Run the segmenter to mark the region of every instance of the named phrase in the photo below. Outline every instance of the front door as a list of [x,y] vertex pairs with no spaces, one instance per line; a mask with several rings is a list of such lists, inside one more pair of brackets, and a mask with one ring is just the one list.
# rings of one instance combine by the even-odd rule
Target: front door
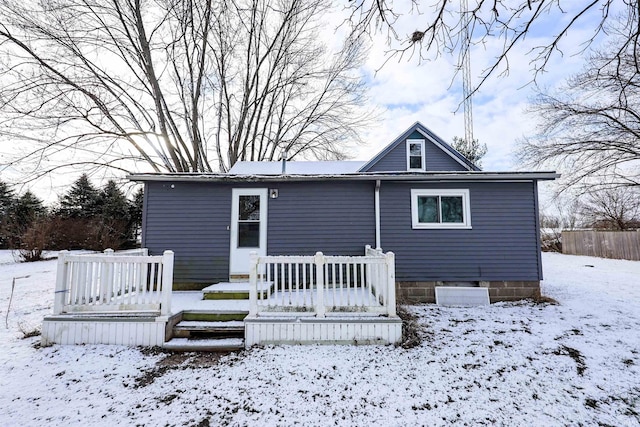
[[232,189],[232,208],[230,246],[230,277],[236,276],[249,276],[249,259],[251,251],[255,251],[260,255],[266,255],[267,222],[267,207],[268,189]]

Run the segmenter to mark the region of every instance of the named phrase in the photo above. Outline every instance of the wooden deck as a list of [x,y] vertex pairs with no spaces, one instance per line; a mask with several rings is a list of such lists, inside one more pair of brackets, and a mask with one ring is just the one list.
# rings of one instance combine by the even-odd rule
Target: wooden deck
[[[209,286],[202,291],[172,291],[173,252],[167,251],[163,257],[153,257],[146,254],[92,254],[88,256],[60,256],[53,314],[43,320],[42,344],[106,344],[156,346],[185,351],[228,350],[262,344],[392,344],[401,340],[401,322],[395,313],[395,290],[393,255],[366,248],[370,255],[362,257],[326,257],[319,253],[312,257],[255,257],[250,283],[224,282]],[[268,263],[265,271],[274,273],[273,281],[264,276],[257,282],[258,262]]]

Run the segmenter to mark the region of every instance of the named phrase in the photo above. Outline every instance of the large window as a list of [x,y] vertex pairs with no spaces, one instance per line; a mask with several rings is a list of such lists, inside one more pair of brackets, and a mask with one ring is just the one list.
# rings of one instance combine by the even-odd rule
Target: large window
[[425,141],[417,139],[409,139],[406,141],[407,161],[407,171],[425,171]]
[[413,189],[411,192],[412,224],[412,228],[471,228],[471,224],[469,200],[469,190],[465,189],[447,190],[429,190]]

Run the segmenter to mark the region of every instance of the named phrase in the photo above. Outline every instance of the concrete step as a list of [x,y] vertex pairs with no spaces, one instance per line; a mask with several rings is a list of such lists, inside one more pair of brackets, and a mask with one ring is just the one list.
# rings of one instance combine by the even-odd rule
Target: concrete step
[[205,339],[174,338],[164,344],[162,348],[169,350],[179,352],[206,351],[204,352],[227,352],[240,350],[244,348],[244,340],[241,338],[206,339]]

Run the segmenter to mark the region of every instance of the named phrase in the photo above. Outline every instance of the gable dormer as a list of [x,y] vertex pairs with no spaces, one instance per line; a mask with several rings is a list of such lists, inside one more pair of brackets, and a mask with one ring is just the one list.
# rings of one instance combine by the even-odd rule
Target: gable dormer
[[457,151],[422,124],[417,122],[362,167],[359,172],[399,172],[404,171],[419,172],[424,171],[428,172],[437,171],[476,171],[480,170]]

